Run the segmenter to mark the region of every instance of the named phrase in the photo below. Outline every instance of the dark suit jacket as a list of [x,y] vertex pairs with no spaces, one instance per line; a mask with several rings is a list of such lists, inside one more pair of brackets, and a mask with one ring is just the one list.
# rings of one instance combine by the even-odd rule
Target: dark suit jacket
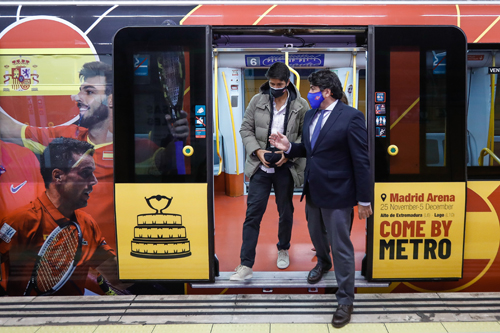
[[307,194],[317,207],[335,209],[353,207],[359,202],[371,202],[373,194],[373,185],[370,179],[370,165],[367,146],[367,134],[364,115],[359,111],[343,103],[339,100],[322,129],[316,142],[314,149],[311,149],[310,134],[309,128],[317,109],[309,110],[306,114],[304,120],[302,143],[292,143],[291,149],[288,156],[293,157],[307,157],[303,195]]

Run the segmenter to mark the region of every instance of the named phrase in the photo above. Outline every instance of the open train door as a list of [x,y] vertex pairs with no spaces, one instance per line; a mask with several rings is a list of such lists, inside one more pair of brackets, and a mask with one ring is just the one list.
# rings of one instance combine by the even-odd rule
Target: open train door
[[114,85],[114,112],[115,200],[119,279],[133,281],[213,281],[215,273],[214,266],[213,180],[211,46],[211,28],[207,26],[163,26],[159,27],[131,27],[122,29],[115,35],[113,49]]
[[462,277],[465,221],[466,195],[466,61],[467,42],[464,34],[458,27],[420,27],[370,26],[368,34],[368,93],[367,100],[369,141],[372,148],[371,159],[374,163],[374,214],[368,224],[367,257],[367,278],[374,280],[396,281],[415,280],[458,279]]

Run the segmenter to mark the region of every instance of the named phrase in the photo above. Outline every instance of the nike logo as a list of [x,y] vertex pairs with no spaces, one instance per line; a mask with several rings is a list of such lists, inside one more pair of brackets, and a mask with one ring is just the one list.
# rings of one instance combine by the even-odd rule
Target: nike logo
[[15,194],[16,193],[28,182],[26,181],[24,181],[24,182],[14,187],[11,183],[10,191],[11,189],[11,192]]

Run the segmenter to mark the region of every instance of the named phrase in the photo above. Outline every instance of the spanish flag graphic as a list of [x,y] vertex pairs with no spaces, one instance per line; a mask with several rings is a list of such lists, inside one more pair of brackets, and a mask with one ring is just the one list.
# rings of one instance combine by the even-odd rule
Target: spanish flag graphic
[[78,73],[84,63],[99,60],[92,44],[82,31],[70,23],[57,17],[37,16],[19,20],[8,27],[0,33],[0,63],[1,73],[0,106],[12,117],[19,122],[34,126],[47,127],[70,123],[78,119],[79,112],[71,96],[79,91],[80,82]]

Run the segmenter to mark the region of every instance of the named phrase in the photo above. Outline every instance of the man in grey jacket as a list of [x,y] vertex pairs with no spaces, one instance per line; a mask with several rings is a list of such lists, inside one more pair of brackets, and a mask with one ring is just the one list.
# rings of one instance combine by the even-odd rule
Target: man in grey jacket
[[290,81],[290,71],[285,63],[277,62],[270,67],[265,76],[269,80],[260,87],[260,93],[254,96],[246,109],[240,132],[246,152],[245,174],[250,180],[247,202],[246,218],[243,227],[243,241],[240,255],[241,263],[236,269],[230,280],[243,280],[251,278],[255,257],[255,251],[259,234],[261,220],[266,209],[272,186],[274,189],[279,216],[278,247],[277,267],[281,269],[289,267],[289,252],[294,209],[292,201],[294,186],[301,186],[303,182],[303,173],[305,166],[305,159],[301,158],[289,160],[282,152],[270,146],[268,138],[272,134],[284,131],[291,142],[301,142],[303,121],[306,112],[309,108],[308,103],[302,98],[294,85]]

